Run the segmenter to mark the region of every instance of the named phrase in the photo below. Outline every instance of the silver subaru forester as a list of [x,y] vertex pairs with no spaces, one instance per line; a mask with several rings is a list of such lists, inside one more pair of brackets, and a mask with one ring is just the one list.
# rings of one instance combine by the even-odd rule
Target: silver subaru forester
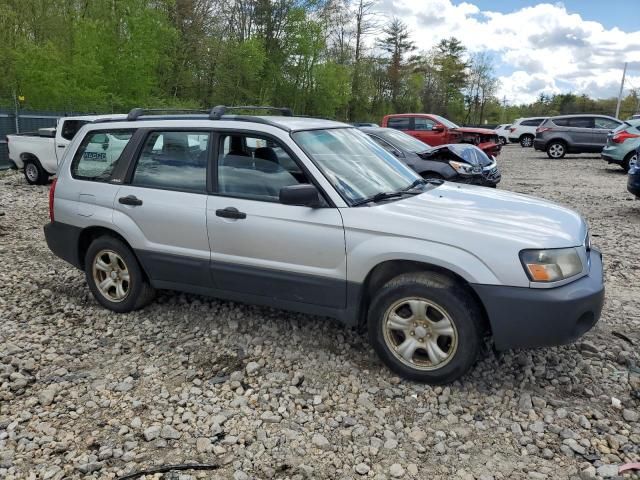
[[[208,114],[154,115],[136,108],[126,119],[100,120],[84,126],[68,148],[50,192],[50,223],[44,227],[47,244],[55,254],[86,272],[87,283],[97,301],[114,312],[126,312],[142,307],[153,299],[155,289],[173,289],[336,318],[348,326],[366,327],[374,349],[389,368],[406,378],[432,383],[448,383],[462,376],[474,364],[483,341],[490,337],[496,349],[557,345],[578,339],[598,321],[604,298],[601,254],[590,246],[587,225],[578,213],[541,199],[479,187],[423,179],[356,128],[339,122],[293,116],[288,109],[279,109],[279,115],[228,115],[228,107],[216,107]],[[95,155],[95,147],[98,142],[105,155]]]

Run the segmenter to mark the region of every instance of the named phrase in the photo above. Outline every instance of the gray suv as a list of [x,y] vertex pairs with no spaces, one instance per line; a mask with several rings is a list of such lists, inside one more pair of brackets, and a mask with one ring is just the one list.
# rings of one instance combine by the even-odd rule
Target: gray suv
[[541,151],[545,151],[550,158],[555,159],[563,158],[568,153],[599,153],[607,143],[607,135],[613,130],[619,127],[623,122],[612,117],[601,115],[577,114],[552,117],[546,120],[537,128],[534,143],[534,149]]
[[[130,312],[152,301],[155,289],[171,289],[336,318],[347,326],[367,328],[371,344],[385,364],[405,378],[441,384],[460,378],[474,364],[486,336],[500,349],[556,345],[576,340],[598,322],[604,298],[601,254],[590,245],[587,224],[578,213],[544,200],[486,188],[424,179],[354,126],[332,121],[292,116],[289,110],[270,116],[226,115],[228,108],[220,106],[205,114],[151,116],[134,109],[126,120],[98,121],[84,126],[66,151],[49,195],[51,222],[44,227],[48,247],[57,255],[85,272],[87,283],[98,303],[115,312]],[[95,156],[87,146],[106,134],[119,140],[104,144],[106,156]]]

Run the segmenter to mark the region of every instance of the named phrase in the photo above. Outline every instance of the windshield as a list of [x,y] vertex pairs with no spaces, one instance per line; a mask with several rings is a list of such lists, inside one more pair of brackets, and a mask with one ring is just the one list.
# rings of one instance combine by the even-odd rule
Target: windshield
[[[430,145],[400,131],[392,129],[386,129],[382,131],[380,136],[401,149],[412,152],[423,152],[430,148]],[[374,134],[377,132],[371,132]]]
[[445,118],[438,115],[431,115],[433,118],[444,125],[449,128],[460,128],[458,125]]
[[292,136],[296,142],[314,162],[345,200],[351,205],[382,192],[394,192],[409,188],[420,177],[357,128],[341,128],[295,132]]

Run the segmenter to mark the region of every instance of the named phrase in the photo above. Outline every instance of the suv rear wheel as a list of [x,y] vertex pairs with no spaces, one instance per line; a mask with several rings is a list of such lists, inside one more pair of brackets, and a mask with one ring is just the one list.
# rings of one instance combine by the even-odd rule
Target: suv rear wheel
[[136,258],[130,249],[120,240],[111,236],[103,236],[94,240],[90,245],[85,256],[85,276],[90,289],[97,301],[105,307],[115,312],[124,313],[144,307],[153,299],[155,292],[146,279],[142,270]]
[[474,363],[480,350],[481,334],[479,313],[475,302],[463,288],[451,279],[438,273],[424,272],[400,275],[383,286],[374,297],[368,315],[368,330],[370,342],[383,362],[392,370],[405,378],[432,384],[450,383],[464,375]]
[[566,146],[563,142],[559,141],[551,141],[547,146],[546,151],[549,158],[556,159],[560,159],[564,157],[566,153]]
[[520,145],[525,148],[532,147],[534,140],[534,136],[525,134],[520,137]]

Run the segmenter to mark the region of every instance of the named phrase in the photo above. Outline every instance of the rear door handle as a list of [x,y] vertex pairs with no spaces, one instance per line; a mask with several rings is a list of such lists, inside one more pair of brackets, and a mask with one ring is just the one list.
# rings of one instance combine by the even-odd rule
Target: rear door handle
[[224,209],[220,209],[216,210],[216,216],[225,218],[238,219],[246,219],[246,213],[242,212],[233,207],[228,207]]
[[126,205],[135,206],[139,206],[143,204],[142,200],[133,195],[129,195],[125,197],[121,197],[118,199],[119,203]]
[[59,145],[56,147],[61,148],[66,148],[66,145]]

